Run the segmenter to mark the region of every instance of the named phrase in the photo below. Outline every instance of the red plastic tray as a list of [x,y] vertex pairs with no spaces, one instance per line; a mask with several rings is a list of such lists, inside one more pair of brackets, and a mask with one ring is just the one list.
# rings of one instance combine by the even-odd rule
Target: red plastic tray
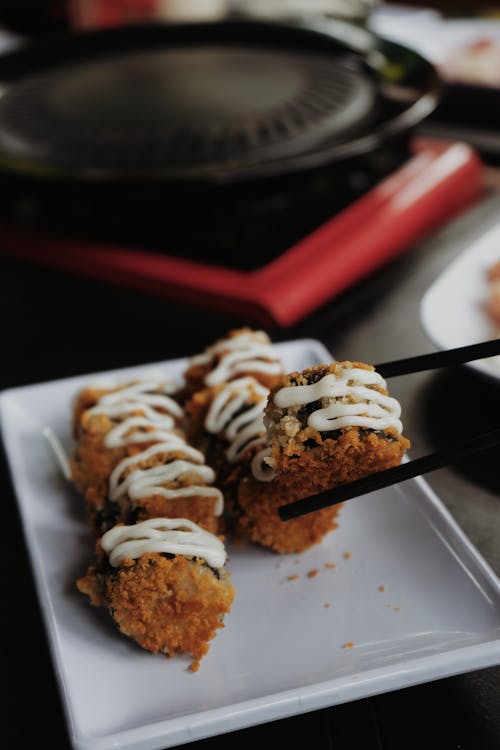
[[263,268],[245,272],[130,248],[93,244],[80,240],[0,227],[0,253],[117,284],[125,285],[200,306],[229,311],[252,320],[284,326],[292,325],[348,287],[410,247],[415,242],[475,201],[484,193],[483,165],[476,153],[464,143],[447,143],[418,139],[414,141],[413,155],[406,164],[346,209],[328,221]]

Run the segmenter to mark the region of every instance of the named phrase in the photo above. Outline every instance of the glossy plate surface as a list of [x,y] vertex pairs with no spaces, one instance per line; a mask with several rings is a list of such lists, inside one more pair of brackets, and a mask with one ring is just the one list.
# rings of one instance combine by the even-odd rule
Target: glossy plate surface
[[[162,748],[490,665],[500,662],[500,582],[423,480],[417,480],[352,501],[341,510],[339,527],[321,545],[302,555],[277,556],[261,548],[229,547],[229,564],[237,591],[234,607],[195,675],[187,670],[190,660],[179,657],[168,660],[142,651],[115,631],[105,612],[91,608],[75,588],[75,581],[93,558],[93,546],[78,497],[61,476],[41,431],[49,425],[70,450],[69,417],[73,395],[95,374],[7,390],[1,396],[2,431],[55,666],[74,747],[89,750]],[[287,369],[299,369],[332,358],[323,346],[315,340],[300,340],[277,345]],[[180,376],[186,361],[178,360],[155,364],[154,369]],[[152,368],[140,367],[117,371],[125,378]]]
[[[486,307],[489,294],[487,271],[493,264],[500,261],[500,222],[474,242],[453,261],[431,285],[422,299],[420,310],[421,323],[429,338],[442,350],[485,341],[499,337],[500,333],[489,316]],[[500,380],[500,356],[469,363],[469,366],[484,374]]]

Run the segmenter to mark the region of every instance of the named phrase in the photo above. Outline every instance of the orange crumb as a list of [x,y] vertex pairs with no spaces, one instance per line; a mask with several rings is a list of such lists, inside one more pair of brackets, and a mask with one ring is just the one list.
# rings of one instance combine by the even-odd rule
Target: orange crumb
[[238,548],[242,547],[246,545],[246,541],[244,537],[240,537],[236,535],[234,535],[231,541],[232,541],[232,546]]
[[395,607],[393,608],[395,612],[399,612],[400,611],[400,607],[398,606],[399,607]]
[[298,574],[294,574],[287,577],[288,582],[289,581],[294,581],[298,579],[299,577],[299,575]]
[[383,592],[385,589],[384,585],[379,585],[377,590],[380,592]]
[[355,645],[355,643],[350,641],[343,644],[342,648],[349,648],[349,649],[354,647]]
[[336,564],[332,562],[326,562],[324,565],[325,569],[334,569],[336,566]]
[[309,578],[314,578],[318,573],[319,571],[316,567],[315,569],[311,569],[307,574],[308,579]]
[[351,558],[352,556],[353,555],[349,552],[347,551],[343,554],[343,558],[346,559],[346,560]]
[[324,603],[324,608],[330,608],[331,606],[331,604],[329,603]]
[[197,672],[198,671],[200,666],[200,662],[199,661],[195,661],[189,666],[189,670],[193,672]]

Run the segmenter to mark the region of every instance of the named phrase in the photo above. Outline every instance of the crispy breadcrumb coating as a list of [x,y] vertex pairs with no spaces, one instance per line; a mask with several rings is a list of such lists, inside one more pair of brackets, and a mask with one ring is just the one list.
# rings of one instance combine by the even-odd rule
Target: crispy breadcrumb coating
[[105,606],[121,632],[146,650],[171,656],[177,653],[190,654],[195,661],[191,668],[196,671],[199,661],[208,651],[210,641],[215,637],[217,630],[224,627],[223,618],[230,610],[234,597],[234,588],[230,580],[230,575],[226,570],[210,568],[203,560],[181,556],[168,556],[156,553],[146,553],[136,560],[127,559],[115,570],[101,560],[96,566],[89,567],[87,574],[77,581],[77,588],[88,596],[93,606]]
[[341,506],[323,509],[299,518],[284,522],[279,518],[278,507],[310,494],[299,481],[262,483],[250,476],[246,476],[241,482],[238,489],[237,501],[234,506],[234,533],[243,538],[282,554],[302,552],[319,543],[328,532],[337,528],[336,518]]
[[[369,444],[369,455],[366,459],[369,463],[369,474],[381,469],[372,468],[377,462],[375,454],[380,451],[383,468],[389,468],[384,464],[388,458],[388,447],[382,441],[391,443],[395,463],[390,465],[398,465],[410,444],[408,440],[391,428],[379,431],[356,427],[347,427],[340,430],[328,432],[319,432],[308,425],[308,417],[312,410],[328,405],[328,399],[312,404],[296,405],[282,409],[274,404],[274,395],[281,389],[295,386],[310,385],[319,381],[326,375],[331,374],[338,376],[347,368],[354,368],[373,371],[373,367],[364,363],[344,361],[307,368],[301,372],[294,372],[281,377],[271,390],[266,408],[265,421],[268,432],[268,443],[272,451],[272,465],[279,471],[288,472],[291,467],[288,459],[299,456],[308,451],[314,446],[322,446],[328,441],[336,441],[342,436],[348,433],[364,437],[374,435],[376,439]],[[348,465],[343,469],[337,469],[340,481],[352,481],[353,469]],[[351,455],[356,460],[365,460],[361,454],[355,438],[353,437],[357,450]],[[376,386],[370,388],[387,396],[388,390]],[[353,450],[346,446],[345,450]]]
[[100,398],[110,392],[110,389],[92,387],[90,386],[85,388],[77,394],[73,404],[72,427],[73,437],[77,440],[80,430],[80,423],[83,413],[97,404]]

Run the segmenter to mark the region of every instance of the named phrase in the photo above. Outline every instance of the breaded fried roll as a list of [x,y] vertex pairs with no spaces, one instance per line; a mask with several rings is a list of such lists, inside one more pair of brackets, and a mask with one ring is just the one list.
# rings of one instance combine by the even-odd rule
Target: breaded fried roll
[[77,583],[78,589],[89,597],[91,604],[106,607],[119,630],[146,650],[171,656],[177,653],[186,653],[194,659],[191,669],[196,672],[200,660],[207,652],[211,641],[223,624],[223,618],[230,610],[235,595],[229,572],[225,569],[226,551],[220,539],[187,519],[153,518],[130,526],[117,525],[105,533],[97,544],[97,561]]
[[145,377],[146,379],[117,387],[113,390],[85,389],[77,399],[74,415],[76,446],[71,463],[73,480],[78,490],[84,495],[88,518],[95,535],[99,536],[117,522],[130,523],[155,516],[186,517],[212,532],[218,531],[222,507],[222,494],[213,484],[215,473],[205,463],[204,455],[187,443],[183,433],[184,411],[172,396],[171,384]]
[[273,480],[264,485],[249,474],[240,482],[237,495],[238,527],[249,539],[279,552],[300,552],[317,543],[336,526],[340,505],[327,508],[283,523],[278,516],[279,506],[400,464],[410,442],[402,435],[401,410],[397,401],[388,395],[385,381],[370,365],[345,361],[318,366],[283,376],[271,391],[264,416],[267,432],[268,455],[264,460],[275,473]]

